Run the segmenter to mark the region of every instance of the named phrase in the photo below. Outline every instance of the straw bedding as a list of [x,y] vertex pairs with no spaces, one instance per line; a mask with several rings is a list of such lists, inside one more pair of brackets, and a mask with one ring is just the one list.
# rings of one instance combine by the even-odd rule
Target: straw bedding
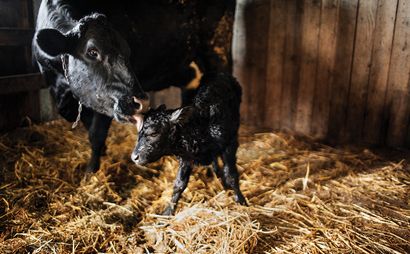
[[316,143],[305,138],[298,138],[281,133],[259,132],[251,128],[242,127],[238,157],[238,165],[241,175],[241,189],[251,205],[247,208],[233,203],[232,193],[224,191],[218,179],[205,167],[197,167],[184,194],[174,217],[166,217],[159,215],[169,199],[172,191],[172,184],[178,164],[174,158],[165,158],[147,167],[137,167],[128,160],[136,138],[134,127],[114,124],[110,132],[107,155],[103,158],[101,170],[93,175],[85,175],[85,164],[90,154],[85,130],[81,128],[71,130],[69,124],[59,120],[47,124],[14,131],[0,137],[0,252],[5,253],[256,253],[410,253],[410,171],[405,154],[387,157],[365,149],[336,149]]

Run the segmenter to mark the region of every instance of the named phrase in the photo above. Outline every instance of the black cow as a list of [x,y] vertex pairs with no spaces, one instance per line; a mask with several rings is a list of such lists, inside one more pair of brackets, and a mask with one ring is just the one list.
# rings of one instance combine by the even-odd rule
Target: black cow
[[[195,72],[189,65],[195,60],[203,73],[214,71],[230,72],[231,60],[226,46],[224,55],[219,53],[222,44],[229,45],[235,4],[235,0],[117,0],[43,0],[40,7],[33,46],[33,54],[49,86],[60,113],[65,119],[74,122],[78,116],[79,102],[84,106],[81,115],[82,122],[89,131],[89,137],[92,147],[92,156],[87,170],[96,171],[99,167],[100,157],[104,147],[105,141],[112,118],[122,122],[133,122],[134,117],[146,110],[148,101],[144,91],[159,90],[173,85],[183,88],[195,77]],[[183,97],[184,102],[189,101],[191,97],[188,90]],[[230,32],[222,37],[220,30]],[[219,29],[225,27],[228,23],[228,30]]]
[[[239,110],[241,99],[241,88],[232,76],[221,73],[219,74],[208,74],[203,77],[201,84],[195,97],[192,106],[187,106],[174,110],[167,110],[163,107],[148,111],[144,116],[144,120],[139,133],[138,142],[131,156],[135,163],[142,165],[155,161],[165,155],[176,155],[179,159],[179,170],[174,185],[174,189],[171,201],[164,213],[168,215],[173,213],[180,197],[187,185],[194,164],[208,165],[212,163],[216,174],[222,178],[222,182],[226,188],[234,190],[236,202],[246,206],[246,201],[239,187],[239,177],[236,165],[236,153],[238,146],[238,131],[240,119]],[[218,164],[218,157],[222,158],[224,165],[221,173]]]

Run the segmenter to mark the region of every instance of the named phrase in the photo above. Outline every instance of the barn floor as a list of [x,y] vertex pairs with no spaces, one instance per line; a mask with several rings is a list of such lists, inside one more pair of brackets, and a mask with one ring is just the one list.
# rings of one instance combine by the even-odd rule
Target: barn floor
[[238,166],[241,173],[241,187],[251,206],[243,207],[234,204],[231,192],[224,192],[220,182],[204,168],[196,169],[184,194],[175,217],[158,216],[171,194],[177,163],[174,158],[166,158],[146,168],[133,165],[128,158],[134,145],[135,131],[133,127],[114,124],[110,132],[107,155],[103,159],[101,171],[94,175],[84,175],[85,164],[89,156],[88,143],[84,129],[78,128],[72,131],[68,123],[58,120],[47,124],[13,131],[0,137],[0,234],[0,253],[7,253],[198,253],[410,253],[410,181],[409,154],[394,152],[376,152],[364,149],[334,149],[309,140],[280,133],[259,132],[249,127],[241,127],[241,145],[238,155]]

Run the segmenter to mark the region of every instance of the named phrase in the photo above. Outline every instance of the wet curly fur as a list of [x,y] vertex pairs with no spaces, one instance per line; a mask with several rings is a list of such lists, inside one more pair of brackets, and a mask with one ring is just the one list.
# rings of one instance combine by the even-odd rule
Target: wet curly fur
[[[178,157],[180,162],[179,171],[175,182],[174,191],[171,202],[164,214],[170,214],[174,212],[177,203],[188,182],[193,164],[207,165],[213,163],[215,173],[220,176],[225,187],[234,190],[236,201],[245,205],[246,201],[239,188],[239,177],[236,166],[236,153],[238,145],[238,132],[240,117],[239,110],[241,99],[241,87],[231,75],[220,73],[204,76],[191,106],[187,106],[174,110],[167,110],[162,106],[145,114],[143,126],[139,134],[138,142],[131,158],[138,164],[144,164],[155,161],[165,155],[174,155]],[[218,157],[221,157],[224,165],[221,171],[218,165]]]

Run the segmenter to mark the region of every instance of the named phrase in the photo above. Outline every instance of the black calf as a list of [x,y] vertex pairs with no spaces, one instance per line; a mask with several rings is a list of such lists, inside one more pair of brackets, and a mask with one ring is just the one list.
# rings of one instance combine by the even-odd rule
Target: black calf
[[[224,187],[234,190],[236,202],[246,206],[246,201],[239,187],[239,176],[236,165],[236,154],[238,146],[239,110],[241,95],[241,87],[231,75],[221,73],[216,75],[204,77],[194,99],[193,105],[174,110],[167,110],[162,106],[157,109],[148,111],[144,116],[144,120],[137,145],[132,154],[132,158],[136,164],[144,164],[155,161],[165,155],[174,155],[178,157],[180,163],[178,173],[174,185],[174,189],[171,202],[164,213],[169,215],[173,213],[182,193],[186,187],[194,164],[206,165],[213,163],[217,175],[221,177]],[[217,157],[221,157],[224,165],[221,173],[217,163]]]

